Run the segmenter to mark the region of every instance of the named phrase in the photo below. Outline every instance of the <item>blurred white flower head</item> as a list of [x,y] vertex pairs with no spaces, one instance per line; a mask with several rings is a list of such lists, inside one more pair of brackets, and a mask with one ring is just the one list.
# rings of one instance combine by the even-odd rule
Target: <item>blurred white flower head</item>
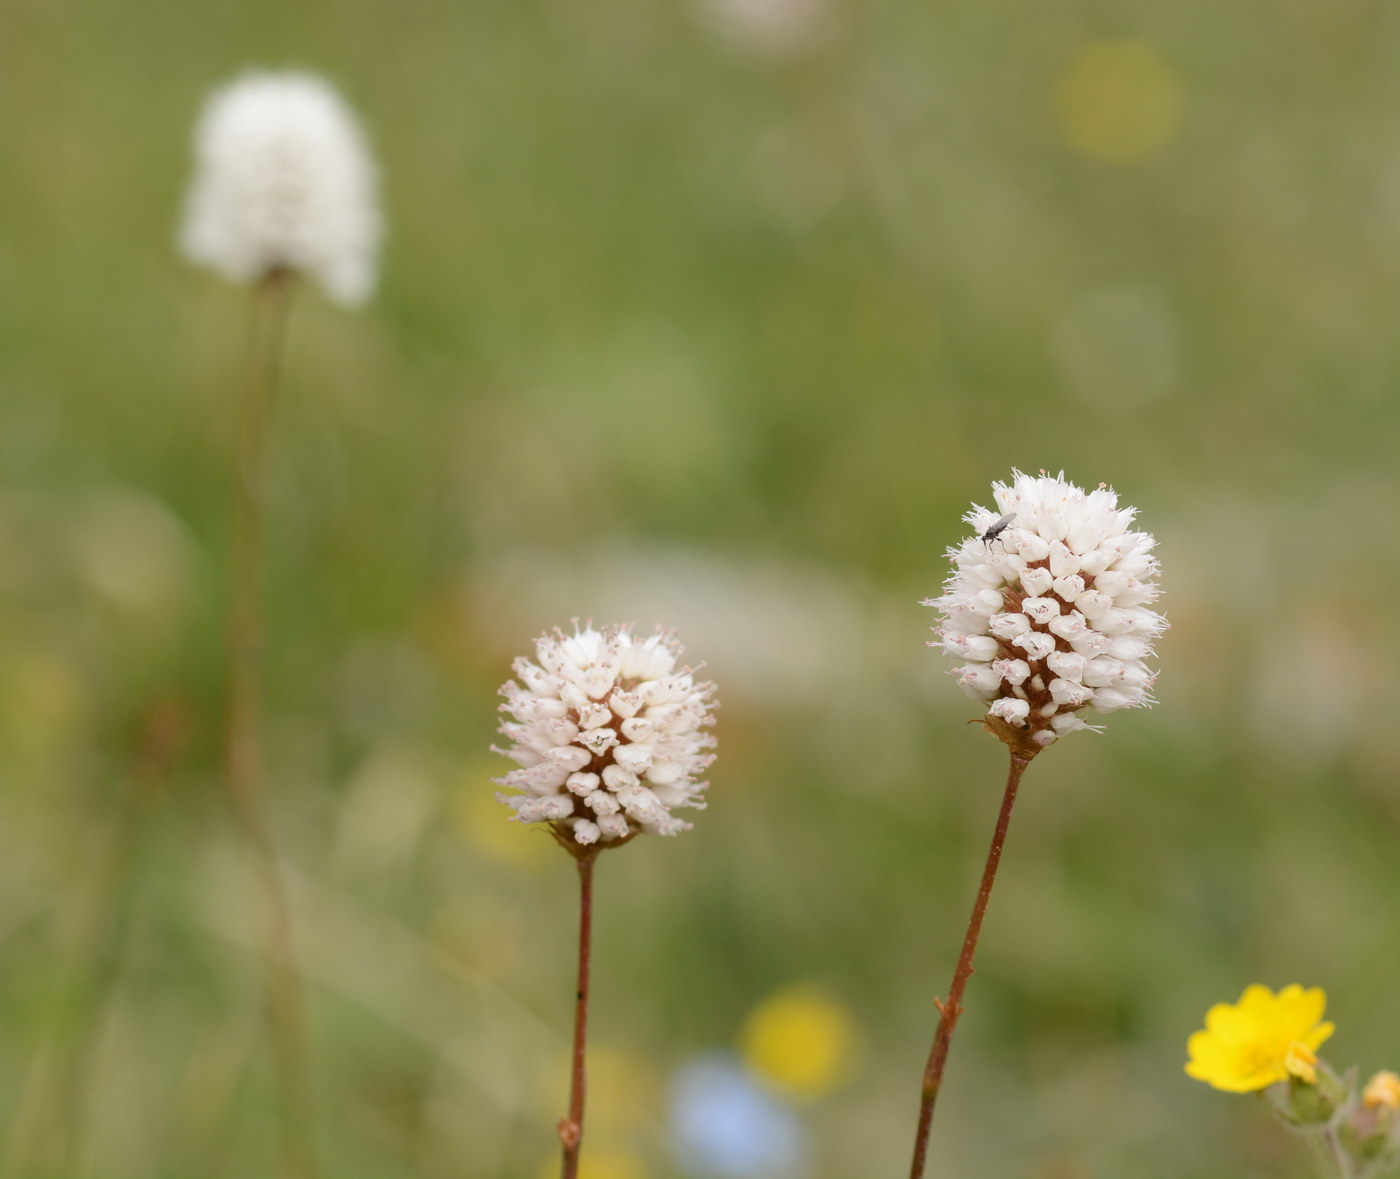
[[497,797],[515,810],[518,822],[549,822],[560,837],[579,845],[613,842],[642,832],[671,835],[690,827],[671,813],[681,807],[703,808],[705,783],[696,779],[713,761],[714,684],[694,681],[692,669],[676,667],[682,649],[671,634],[660,630],[640,640],[625,626],[576,629],[572,636],[559,630],[536,639],[536,660],[518,659],[513,666],[518,679],[504,684],[502,710],[510,719],[498,730],[513,743],[504,753],[521,767],[497,781],[521,793]]
[[759,55],[778,56],[798,54],[817,47],[832,35],[834,21],[829,0],[699,0],[700,16],[722,36],[738,48]]
[[312,74],[251,72],[209,96],[195,135],[196,171],[187,199],[179,244],[188,258],[235,281],[250,282],[283,268],[313,276],[334,300],[348,305],[364,302],[373,288],[381,225],[377,202],[377,173],[355,116],[328,82]]
[[948,553],[955,567],[940,598],[926,602],[942,613],[935,644],[961,663],[955,672],[967,693],[988,704],[988,723],[1006,742],[1032,751],[1087,725],[1078,714],[1086,708],[1099,713],[1149,705],[1154,674],[1145,663],[1153,654],[1153,639],[1167,626],[1163,616],[1148,608],[1159,595],[1153,536],[1131,529],[1136,509],[1119,507],[1116,493],[1102,485],[1089,493],[1059,476],[1028,476],[1016,470],[1011,484],[994,483],[995,511],[977,505],[965,518],[975,534]]

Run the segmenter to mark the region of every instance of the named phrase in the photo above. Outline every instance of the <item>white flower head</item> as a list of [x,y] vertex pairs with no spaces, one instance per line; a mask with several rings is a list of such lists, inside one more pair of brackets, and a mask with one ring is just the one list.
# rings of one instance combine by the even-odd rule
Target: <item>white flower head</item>
[[966,692],[987,704],[987,725],[1014,749],[1033,754],[1066,733],[1090,727],[1079,714],[1151,705],[1153,639],[1167,626],[1163,616],[1149,608],[1159,595],[1153,536],[1133,529],[1135,509],[1119,507],[1116,493],[1103,485],[1088,492],[1058,476],[1033,477],[1014,470],[1011,484],[994,483],[995,511],[977,505],[964,518],[975,534],[947,553],[955,566],[941,597],[924,603],[941,611],[937,645],[960,662],[955,672]]
[[700,16],[738,49],[768,56],[796,55],[819,46],[833,35],[834,15],[829,0],[700,0]]
[[195,135],[196,172],[187,197],[179,244],[187,257],[237,282],[252,282],[281,269],[311,275],[338,303],[363,303],[373,288],[381,225],[377,204],[377,173],[357,120],[332,86],[313,74],[250,72],[212,94],[205,104]]
[[626,626],[596,628],[576,624],[573,635],[557,629],[536,639],[536,659],[518,659],[513,667],[518,678],[503,685],[501,710],[509,718],[498,731],[512,742],[509,749],[499,750],[520,766],[497,781],[520,792],[496,796],[515,811],[518,822],[550,822],[557,837],[578,854],[580,847],[618,842],[641,832],[670,835],[691,827],[672,813],[683,807],[703,808],[706,783],[696,779],[713,761],[714,684],[695,681],[692,668],[677,666],[682,649],[669,632],[660,630],[641,640]]

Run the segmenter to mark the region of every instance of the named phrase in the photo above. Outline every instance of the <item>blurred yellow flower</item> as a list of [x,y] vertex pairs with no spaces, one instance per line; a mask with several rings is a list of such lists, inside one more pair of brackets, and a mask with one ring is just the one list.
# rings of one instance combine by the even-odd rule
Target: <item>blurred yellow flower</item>
[[830,1093],[849,1073],[855,1046],[855,1030],[846,1009],[827,994],[811,986],[793,986],[776,992],[751,1012],[742,1030],[740,1040],[742,1054],[749,1069],[774,1088],[794,1099],[813,1100]]
[[1263,1089],[1292,1075],[1307,1081],[1315,1081],[1316,1049],[1333,1034],[1334,1024],[1322,1021],[1326,999],[1322,988],[1303,989],[1299,984],[1290,985],[1275,995],[1269,988],[1256,984],[1245,989],[1238,1004],[1217,1004],[1207,1012],[1205,1028],[1189,1037],[1187,1074],[1226,1092],[1248,1092]]
[[[587,1063],[588,1095],[586,1126],[591,1145],[634,1141],[641,1130],[662,1114],[657,1102],[664,1103],[665,1081],[653,1064],[640,1054],[602,1041],[589,1043]],[[536,1109],[563,1111],[568,1098],[568,1076],[571,1058],[569,1043],[561,1042],[536,1059],[537,1068],[531,1079],[531,1099]]]
[[455,979],[477,983],[484,981],[504,987],[518,966],[525,923],[512,903],[496,890],[469,891],[447,901],[430,917],[427,928],[428,939],[439,969]]
[[1362,1100],[1367,1107],[1384,1109],[1394,1112],[1400,1111],[1400,1076],[1393,1072],[1386,1070],[1377,1073],[1368,1081],[1363,1091]]
[[[579,1157],[579,1179],[645,1179],[645,1172],[640,1162],[632,1155],[606,1149],[592,1149],[586,1138]],[[557,1179],[559,1172],[559,1160],[555,1153],[547,1159],[539,1170],[539,1179]]]
[[1181,88],[1177,73],[1147,44],[1134,40],[1097,41],[1085,47],[1062,75],[1059,86],[1059,112],[1063,134],[1072,148],[1091,158],[1119,164],[1138,163],[1158,153],[1176,137],[1181,117]]
[[[21,647],[11,644],[0,670],[0,738],[20,755],[37,763],[55,759],[78,743],[89,703],[80,668],[56,651]],[[25,776],[21,774],[16,786],[25,784]]]
[[662,1081],[651,1064],[640,1056],[606,1045],[590,1045],[587,1066],[590,1092],[599,1096],[589,1104],[588,1121],[590,1128],[602,1129],[605,1136],[625,1137],[632,1134],[656,1113],[654,1103],[657,1094],[664,1091]]
[[489,763],[475,763],[463,774],[453,810],[458,829],[475,850],[494,862],[517,869],[529,871],[555,865],[553,842],[544,831],[502,821],[501,807],[494,797],[490,784],[499,771],[498,759],[493,758]]

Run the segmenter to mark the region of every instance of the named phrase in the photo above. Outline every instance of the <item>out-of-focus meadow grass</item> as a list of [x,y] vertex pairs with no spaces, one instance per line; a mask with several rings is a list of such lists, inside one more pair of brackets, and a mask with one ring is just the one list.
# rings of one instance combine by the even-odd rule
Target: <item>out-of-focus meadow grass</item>
[[[1254,981],[1324,985],[1339,1027],[1328,1057],[1366,1069],[1400,1065],[1400,754],[1396,746],[1400,481],[1400,10],[1385,3],[857,4],[839,0],[127,3],[14,1],[0,13],[0,1124],[6,1173],[26,1179],[251,1179],[273,1173],[276,1127],[244,870],[217,773],[229,413],[246,328],[247,296],[181,264],[172,245],[193,119],[204,92],[248,64],[302,65],[329,73],[364,116],[383,166],[390,237],[377,301],[350,315],[309,294],[297,305],[277,427],[269,600],[270,806],[292,885],[311,998],[324,1173],[337,1179],[533,1179],[550,1173],[564,1094],[576,882],[568,860],[492,802],[494,691],[534,632],[575,615],[673,625],[720,685],[724,706],[710,808],[681,839],[637,841],[599,869],[591,1129],[594,1179],[666,1179],[691,1174],[669,1096],[682,1069],[743,1052],[796,1132],[806,1179],[877,1179],[906,1169],[919,1075],[994,815],[1003,757],[923,639],[961,511],[1014,465],[1113,483],[1160,538],[1172,628],[1162,643],[1158,707],[1058,745],[1028,776],[934,1133],[936,1174],[1047,1179],[1303,1177],[1307,1161],[1255,1102],[1214,1093],[1183,1076],[1184,1041],[1207,1007]],[[755,1045],[754,1009],[791,987],[826,1004],[800,1050],[834,1036],[848,1047],[785,1080]]]

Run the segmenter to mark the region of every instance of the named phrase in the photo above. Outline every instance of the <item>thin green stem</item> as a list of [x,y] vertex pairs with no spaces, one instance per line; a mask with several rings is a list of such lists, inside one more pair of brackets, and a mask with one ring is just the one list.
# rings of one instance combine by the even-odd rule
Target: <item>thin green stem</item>
[[1354,1179],[1355,1175],[1351,1157],[1342,1144],[1334,1126],[1328,1124],[1323,1133],[1324,1139],[1330,1151],[1333,1160],[1336,1164],[1338,1179]]
[[1318,1179],[1339,1179],[1335,1170],[1335,1156],[1331,1154],[1327,1145],[1319,1134],[1308,1130],[1302,1130],[1301,1135],[1308,1149],[1313,1165],[1317,1168]]
[[973,961],[981,929],[1001,858],[1021,777],[1030,759],[1012,750],[1007,780],[996,826],[985,864],[980,886],[966,932],[961,953],[946,1001],[939,1003],[940,1017],[922,1080],[920,1110],[909,1179],[921,1179],[925,1168],[928,1142],[936,1103],[953,1034],[962,1011],[961,1001],[967,982],[973,971]]
[[228,685],[225,748],[226,783],[236,819],[248,850],[260,922],[260,949],[264,961],[266,1010],[269,1034],[281,1095],[281,1173],[284,1179],[314,1179],[316,1170],[303,997],[287,895],[263,803],[262,699],[263,583],[267,439],[292,291],[292,274],[274,269],[259,282],[254,295],[247,379],[237,408],[228,642]]

